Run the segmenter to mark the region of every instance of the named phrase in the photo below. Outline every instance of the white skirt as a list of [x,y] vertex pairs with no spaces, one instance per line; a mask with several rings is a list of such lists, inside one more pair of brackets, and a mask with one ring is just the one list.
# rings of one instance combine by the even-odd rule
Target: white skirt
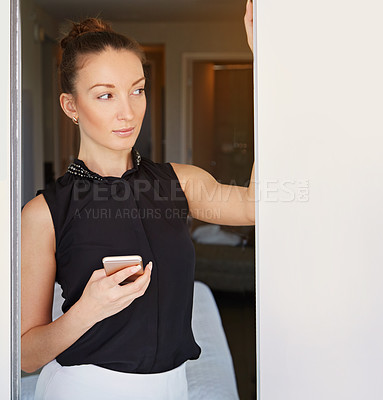
[[133,400],[187,400],[188,396],[185,363],[175,369],[161,373],[145,374],[139,374],[119,372],[89,364],[74,366],[62,366],[54,359],[44,366],[39,376],[35,393],[34,400]]

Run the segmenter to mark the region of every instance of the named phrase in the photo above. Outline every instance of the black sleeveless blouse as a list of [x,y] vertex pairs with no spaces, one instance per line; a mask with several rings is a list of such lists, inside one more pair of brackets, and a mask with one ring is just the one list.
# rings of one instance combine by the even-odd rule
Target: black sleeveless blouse
[[141,255],[145,266],[149,261],[153,262],[151,281],[144,295],[136,299],[122,311],[97,323],[55,359],[63,366],[90,364],[121,372],[138,373],[157,373],[173,369],[189,359],[197,359],[201,351],[193,336],[191,325],[195,255],[187,224],[188,204],[172,166],[168,163],[155,163],[141,156],[133,149],[133,168],[125,172],[121,177],[101,176],[89,170],[82,160],[76,159],[68,168],[67,172],[44,190],[37,191],[36,195],[42,193],[50,209],[56,234],[56,280],[62,287],[64,300],[62,308],[64,314],[79,299],[93,271],[102,268],[102,258],[106,256],[131,255]]

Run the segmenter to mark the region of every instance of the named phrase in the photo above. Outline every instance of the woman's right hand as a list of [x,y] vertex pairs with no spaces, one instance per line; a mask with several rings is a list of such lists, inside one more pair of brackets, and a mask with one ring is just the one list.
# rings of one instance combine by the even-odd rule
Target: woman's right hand
[[145,267],[143,275],[139,276],[135,281],[124,285],[118,285],[124,280],[138,271],[139,267],[135,266],[127,267],[111,275],[107,276],[104,269],[95,270],[91,276],[85,287],[82,295],[76,305],[82,309],[82,314],[89,322],[92,325],[102,320],[119,312],[131,304],[137,298],[144,294],[150,282],[152,265],[151,261]]

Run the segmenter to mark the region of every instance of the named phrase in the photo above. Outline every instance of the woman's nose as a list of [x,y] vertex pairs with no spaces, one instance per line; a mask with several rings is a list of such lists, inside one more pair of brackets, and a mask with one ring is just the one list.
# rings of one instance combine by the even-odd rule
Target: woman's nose
[[130,103],[129,99],[124,99],[126,100],[121,100],[121,102],[119,104],[119,108],[117,114],[117,118],[120,120],[132,120],[134,117],[134,110],[131,104]]

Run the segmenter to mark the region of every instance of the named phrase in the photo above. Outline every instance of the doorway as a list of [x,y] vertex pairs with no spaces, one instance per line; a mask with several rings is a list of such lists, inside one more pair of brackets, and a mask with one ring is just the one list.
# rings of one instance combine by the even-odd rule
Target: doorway
[[164,152],[164,121],[165,111],[164,107],[165,89],[165,68],[164,61],[165,45],[144,45],[143,48],[147,60],[144,66],[144,71],[146,79],[146,85],[145,90],[146,94],[147,106],[145,117],[141,129],[140,133],[135,146],[141,155],[150,159],[155,162],[163,162]]
[[193,164],[197,165],[209,172],[221,183],[244,186],[247,182],[254,158],[254,148],[253,78],[253,70],[252,63],[223,61],[198,61],[193,64],[192,94],[193,98],[192,115],[192,158]]
[[[254,157],[253,61],[236,58],[212,58],[193,59],[188,63],[187,96],[188,146],[187,152],[190,163],[207,171],[221,183],[243,186],[248,186]],[[255,230],[254,226],[213,226],[197,220],[192,220],[191,229],[196,251],[196,264],[195,279],[204,282],[211,288],[218,307],[232,356],[235,370],[239,395],[241,399],[255,399],[255,290],[254,286],[255,278]]]

